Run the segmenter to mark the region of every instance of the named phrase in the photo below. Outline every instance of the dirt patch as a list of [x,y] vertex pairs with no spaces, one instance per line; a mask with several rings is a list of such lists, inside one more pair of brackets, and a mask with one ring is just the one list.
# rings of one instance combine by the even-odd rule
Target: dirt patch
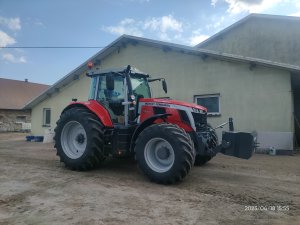
[[97,170],[86,172],[76,172],[66,169],[63,164],[59,162],[52,144],[34,143],[25,141],[26,134],[0,134],[0,224],[145,224],[299,224],[300,202],[300,156],[279,156],[255,155],[249,160],[241,160],[230,157],[219,155],[205,166],[193,168],[187,178],[180,184],[169,186],[159,185],[149,182],[138,169],[135,162],[122,159],[111,159],[107,161]]

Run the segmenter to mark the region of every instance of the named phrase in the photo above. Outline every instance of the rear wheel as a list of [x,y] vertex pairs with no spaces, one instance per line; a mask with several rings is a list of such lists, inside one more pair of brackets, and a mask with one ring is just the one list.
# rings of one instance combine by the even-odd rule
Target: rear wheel
[[[209,124],[207,124],[207,127],[210,131],[210,139],[208,140],[207,147],[209,149],[205,149],[208,151],[216,148],[218,144],[218,138],[216,133],[215,130],[211,130],[213,129],[211,125]],[[194,165],[197,166],[201,166],[205,164],[213,158],[215,156],[205,155],[201,155],[197,154],[196,156]]]
[[163,124],[154,124],[144,129],[140,134],[136,141],[135,149],[137,162],[141,170],[153,181],[157,183],[170,184],[180,181],[188,174],[193,164],[195,157],[193,147],[188,134],[184,130],[173,124],[161,123]]
[[87,109],[75,107],[63,112],[60,118],[57,123],[57,127],[55,129],[55,147],[57,150],[57,154],[62,162],[68,167],[75,170],[87,170],[96,167],[99,163],[105,159],[103,149],[103,136],[104,128],[102,124],[96,116]]

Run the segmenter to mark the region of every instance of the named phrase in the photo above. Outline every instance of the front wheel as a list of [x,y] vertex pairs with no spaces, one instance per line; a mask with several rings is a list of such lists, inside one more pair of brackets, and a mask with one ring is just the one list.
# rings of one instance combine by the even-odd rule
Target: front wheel
[[193,164],[195,156],[194,153],[193,146],[188,135],[184,130],[173,124],[161,123],[163,124],[154,124],[144,129],[140,134],[136,141],[135,149],[137,162],[141,170],[153,181],[157,183],[170,184],[181,181],[189,172]]

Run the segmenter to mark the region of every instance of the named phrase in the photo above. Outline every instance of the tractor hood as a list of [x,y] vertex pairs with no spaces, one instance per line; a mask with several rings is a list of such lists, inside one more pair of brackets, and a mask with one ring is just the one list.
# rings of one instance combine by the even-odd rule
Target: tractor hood
[[145,104],[146,105],[154,105],[160,107],[158,106],[165,107],[170,107],[176,105],[178,106],[192,108],[193,111],[198,111],[199,109],[200,113],[202,111],[207,112],[207,109],[204,107],[196,104],[180,101],[170,99],[154,98],[142,98],[144,99],[140,99],[140,102]]

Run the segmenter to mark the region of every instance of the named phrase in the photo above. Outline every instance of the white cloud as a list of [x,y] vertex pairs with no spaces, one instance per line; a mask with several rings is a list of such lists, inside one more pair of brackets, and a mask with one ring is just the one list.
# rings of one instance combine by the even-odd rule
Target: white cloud
[[159,31],[163,33],[165,33],[168,31],[173,31],[182,32],[183,30],[183,23],[175,19],[172,15],[167,15],[169,16],[158,17],[154,17],[145,21],[144,28],[145,29],[150,29],[154,31]]
[[158,33],[158,38],[163,41],[171,42],[172,40],[167,33],[161,32],[162,33]]
[[130,35],[139,36],[143,36],[143,33],[140,28],[139,22],[131,18],[126,18],[119,22],[120,23],[116,26],[112,26],[104,27],[103,30],[110,33],[120,35],[126,34]]
[[293,13],[288,16],[293,16],[300,17],[300,10],[299,12]]
[[176,19],[171,15],[166,15],[168,16],[157,17],[153,17],[148,19],[143,22],[143,29],[148,31],[155,32],[159,38],[161,40],[166,41],[170,41],[173,39],[169,37],[172,35],[172,37],[174,36],[178,37],[179,34],[183,32],[183,23],[180,21]]
[[136,23],[135,22],[135,20],[131,18],[126,18],[119,23],[122,25],[128,25]]
[[300,9],[300,1],[298,0],[286,0],[283,2],[288,3],[292,6],[296,7],[296,8]]
[[16,42],[14,38],[10,36],[6,33],[0,30],[0,47],[5,47],[9,45],[15,44]]
[[218,0],[211,0],[211,5],[214,6],[217,4]]
[[194,46],[202,42],[208,38],[210,37],[208,35],[198,34],[199,35],[195,34],[193,35],[189,38],[189,44],[192,46]]
[[15,63],[26,63],[27,61],[25,57],[23,56],[17,57],[10,53],[5,53],[3,54],[2,55],[2,59],[8,62]]
[[[112,26],[104,27],[101,29],[112,34],[122,35],[123,34],[128,34],[138,36],[142,36],[146,35],[152,38],[164,41],[179,43],[194,46],[198,44],[208,38],[209,36],[204,33],[202,29],[198,29],[191,32],[190,30],[192,24],[184,22],[176,18],[172,15],[164,15],[166,16],[148,18],[144,20],[136,20],[132,18],[125,18],[119,22],[116,26]],[[212,29],[219,29],[223,24],[225,17],[215,18],[210,25]]]
[[3,25],[14,31],[20,30],[21,28],[20,18],[16,17],[18,18],[10,18],[0,17],[0,25]]
[[217,17],[212,17],[211,19],[211,23],[210,23],[205,26],[206,28],[206,29],[210,30],[211,29],[215,31],[221,28],[225,21],[226,21],[224,16],[219,17],[221,18]]
[[189,35],[191,36],[187,38],[186,44],[191,45],[189,46],[194,46],[200,43],[210,37],[208,36],[210,35],[207,35],[203,33],[203,29],[202,28],[198,28],[200,29],[197,29],[193,31],[192,30],[192,35]]
[[19,59],[19,62],[22,63],[27,63],[27,61],[25,57],[23,56],[22,55]]
[[43,23],[40,21],[36,21],[35,20],[34,25],[42,27],[45,27],[44,23]]
[[294,13],[289,14],[289,16],[296,16],[300,17],[300,1],[298,0],[293,0],[292,3],[293,4],[296,6],[293,8],[296,8]]
[[119,35],[126,34],[137,36],[144,36],[145,32],[152,34],[161,40],[167,41],[171,41],[175,37],[179,37],[178,35],[183,32],[183,23],[175,18],[171,15],[165,15],[167,16],[149,18],[145,20],[140,20],[138,21],[131,18],[126,18],[122,20],[115,26],[109,26],[102,28],[105,31],[110,33]]
[[[6,53],[4,49],[1,57],[3,61],[11,63],[27,63],[25,56],[22,56],[22,50],[20,50],[14,49],[14,54],[7,52]],[[0,26],[4,28],[4,27],[9,29],[10,31],[15,33],[21,29],[21,25],[20,18],[9,18],[1,17],[0,15]],[[7,46],[15,44],[16,42],[15,38],[12,37],[7,33],[1,30],[0,31],[0,47],[7,47]]]
[[273,7],[277,4],[287,1],[288,0],[211,0],[211,3],[214,7],[218,2],[223,1],[224,1],[228,4],[228,8],[227,11],[231,14],[238,14],[243,12],[256,13],[260,13],[268,9]]
[[298,0],[294,0],[294,3],[296,10],[295,9],[296,12],[289,15],[290,16],[295,16],[300,17],[300,1]]
[[229,5],[228,12],[234,14],[236,14],[247,11],[251,13],[258,13],[263,12],[263,11],[272,7],[278,3],[282,2],[282,0],[255,0],[253,1],[249,0],[245,1],[239,0],[226,0],[226,1]]

